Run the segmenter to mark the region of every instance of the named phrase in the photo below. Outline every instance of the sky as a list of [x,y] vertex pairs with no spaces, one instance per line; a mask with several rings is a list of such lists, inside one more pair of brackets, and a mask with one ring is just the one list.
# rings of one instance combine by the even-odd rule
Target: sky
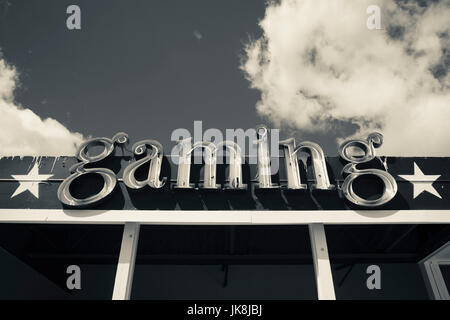
[[[71,155],[84,138],[100,136],[111,137],[119,131],[127,132],[133,142],[144,139],[157,139],[170,151],[175,143],[170,140],[173,129],[181,128],[192,130],[194,120],[202,120],[204,129],[252,128],[262,123],[281,130],[281,138],[295,137],[297,141],[311,140],[320,144],[327,155],[336,155],[338,143],[348,137],[363,137],[376,129],[384,134],[384,145],[380,151],[392,155],[450,156],[448,119],[450,115],[450,83],[447,71],[450,66],[449,1],[363,1],[337,0],[333,2],[318,0],[284,0],[276,2],[257,0],[150,0],[107,0],[85,1],[43,0],[0,0],[0,155]],[[381,6],[381,30],[369,30],[366,25],[368,4]],[[68,30],[66,7],[76,3],[81,9],[81,30]]]
[[[57,120],[71,131],[81,133],[84,137],[111,136],[120,131],[128,133],[132,141],[147,139],[156,139],[169,148],[174,144],[170,139],[171,132],[178,127],[192,130],[194,120],[202,120],[204,128],[252,128],[260,123],[254,108],[259,92],[249,89],[249,84],[239,67],[244,43],[251,34],[257,35],[261,33],[256,22],[264,15],[265,6],[263,1],[209,1],[161,1],[11,1],[7,11],[2,13],[1,30],[1,44],[4,60],[16,68],[19,76],[19,85],[14,94],[16,101],[25,108],[29,108],[43,119],[50,117]],[[66,6],[77,3],[81,9],[81,30],[68,30],[66,26]]]

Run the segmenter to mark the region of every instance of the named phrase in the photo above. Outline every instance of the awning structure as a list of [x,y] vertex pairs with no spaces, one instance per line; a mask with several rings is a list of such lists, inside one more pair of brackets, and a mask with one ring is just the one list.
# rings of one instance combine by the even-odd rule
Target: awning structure
[[[177,168],[169,157],[163,156],[161,177],[167,177],[168,183],[158,191],[147,188],[132,191],[124,184],[122,176],[124,168],[132,161],[131,155],[116,155],[103,164],[115,172],[118,180],[117,186],[108,198],[93,207],[73,208],[62,205],[57,196],[58,186],[70,175],[69,168],[79,161],[72,157],[13,157],[0,159],[0,222],[2,247],[26,263],[36,268],[63,288],[65,277],[55,277],[51,267],[41,262],[48,258],[66,265],[75,258],[100,263],[118,263],[113,298],[118,299],[129,299],[138,244],[140,252],[137,256],[137,263],[165,264],[306,264],[312,255],[316,274],[316,283],[319,299],[335,299],[335,291],[330,262],[344,266],[374,260],[387,262],[404,261],[417,262],[450,240],[450,158],[382,158],[371,166],[379,165],[393,176],[398,186],[398,191],[394,198],[385,205],[373,208],[361,207],[349,202],[342,194],[341,187],[344,180],[342,170],[346,163],[337,157],[326,157],[328,175],[335,188],[331,190],[315,190],[311,187],[315,182],[310,163],[300,161],[300,173],[308,188],[301,190],[286,190],[287,176],[283,165],[271,181],[280,188],[265,190],[257,188],[257,166],[246,158],[243,167],[243,182],[248,187],[243,190],[206,190],[202,189],[180,190],[173,188],[177,177]],[[96,174],[89,174],[73,184],[71,191],[80,199],[102,189],[103,181]],[[365,198],[376,197],[383,192],[383,185],[375,177],[364,177],[354,182],[355,192]],[[192,164],[191,181],[195,185],[203,183],[203,164]],[[227,184],[228,165],[217,164],[217,185]],[[48,225],[47,241],[56,244],[49,249],[39,235],[47,224],[60,226],[57,232]],[[135,173],[137,178],[145,179],[149,167],[144,167]],[[113,238],[120,238],[121,245],[108,243],[108,233]],[[27,236],[20,240],[12,236],[16,229]],[[99,232],[93,232],[84,224],[97,226]],[[120,257],[116,254],[120,246]]]

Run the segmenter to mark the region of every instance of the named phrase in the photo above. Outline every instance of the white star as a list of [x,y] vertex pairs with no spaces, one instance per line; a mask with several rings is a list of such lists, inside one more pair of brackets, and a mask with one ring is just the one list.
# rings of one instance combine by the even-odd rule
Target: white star
[[414,175],[398,175],[400,177],[407,180],[413,184],[413,197],[414,199],[418,196],[423,192],[426,191],[439,198],[442,199],[441,195],[437,191],[431,184],[438,179],[442,175],[425,175],[414,161]]
[[27,175],[12,175],[12,177],[20,183],[19,187],[14,192],[11,197],[12,198],[26,191],[27,190],[31,192],[39,200],[39,184],[53,176],[52,174],[40,175],[39,172],[39,166],[37,162],[33,167]]

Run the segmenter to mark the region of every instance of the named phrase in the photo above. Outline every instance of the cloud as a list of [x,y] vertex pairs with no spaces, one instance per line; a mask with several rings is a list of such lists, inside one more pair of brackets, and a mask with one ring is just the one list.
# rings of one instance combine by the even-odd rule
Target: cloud
[[[450,1],[399,1],[297,0],[284,0],[269,3],[264,17],[259,24],[263,32],[262,38],[249,41],[245,48],[245,55],[241,67],[252,87],[262,92],[256,107],[259,114],[279,125],[311,133],[326,133],[335,138],[340,126],[356,125],[358,129],[351,135],[361,137],[374,130],[382,132],[385,138],[379,154],[409,156],[415,155],[430,156],[450,156],[450,124],[450,33],[448,19],[450,15]],[[381,9],[381,30],[368,30],[366,22],[370,15],[366,13],[368,5],[378,5]],[[337,137],[338,142],[348,137]]]
[[18,82],[18,76],[15,68],[7,64],[4,59],[0,59],[0,156],[42,156],[46,155],[51,156],[74,155],[76,151],[76,147],[83,141],[83,136],[78,133],[72,133],[64,126],[56,120],[51,118],[42,119],[31,110],[23,108],[14,102],[14,96],[13,94]]

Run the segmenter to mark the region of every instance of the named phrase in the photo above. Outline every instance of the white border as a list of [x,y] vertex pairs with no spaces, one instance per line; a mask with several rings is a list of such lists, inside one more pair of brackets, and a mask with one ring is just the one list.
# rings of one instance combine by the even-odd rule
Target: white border
[[450,224],[450,210],[347,210],[275,211],[271,210],[263,211],[256,210],[252,211],[235,211],[220,210],[216,211],[198,210],[76,210],[54,209],[0,209],[0,223],[31,223],[74,224],[124,224],[128,222],[137,222],[141,224],[188,225],[278,225],[323,223],[328,224]]

